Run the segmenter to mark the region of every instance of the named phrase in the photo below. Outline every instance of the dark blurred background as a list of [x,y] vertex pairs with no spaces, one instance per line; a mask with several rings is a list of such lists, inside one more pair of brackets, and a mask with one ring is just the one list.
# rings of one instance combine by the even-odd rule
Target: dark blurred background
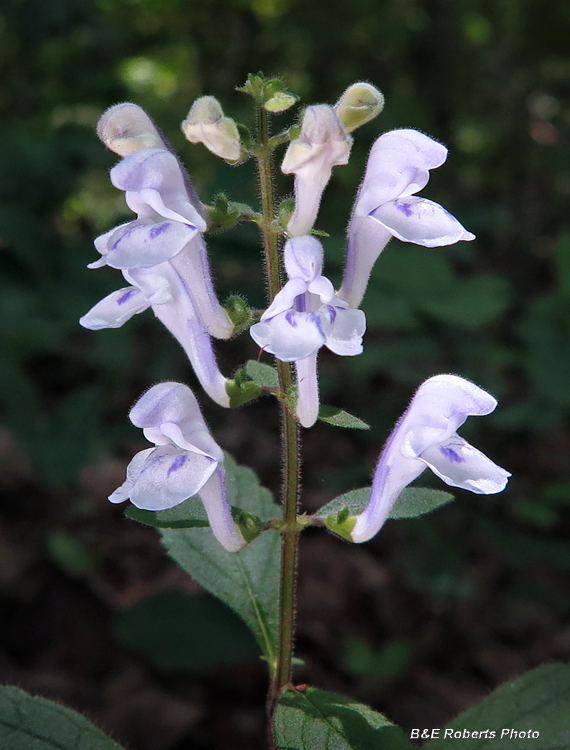
[[[392,241],[376,266],[363,306],[369,320],[364,354],[357,358],[321,357],[322,401],[346,408],[372,424],[370,432],[352,433],[321,423],[304,435],[305,508],[313,510],[337,494],[367,483],[381,446],[421,380],[435,373],[454,372],[471,379],[500,398],[496,414],[467,424],[461,433],[514,475],[505,493],[488,497],[457,492],[457,502],[422,520],[390,522],[370,544],[352,547],[322,532],[308,531],[302,540],[297,654],[305,660],[295,679],[353,695],[409,728],[438,726],[506,680],[546,661],[570,657],[570,435],[567,427],[570,405],[570,5],[530,0],[240,0],[4,0],[0,14],[0,409],[0,679],[80,709],[131,750],[237,750],[264,747],[265,669],[238,621],[185,576],[164,556],[156,532],[126,519],[105,497],[123,481],[126,462],[146,444],[127,419],[128,409],[146,387],[164,378],[196,382],[175,341],[146,312],[116,331],[85,332],[76,321],[99,299],[122,284],[118,271],[85,269],[96,256],[92,238],[128,218],[123,195],[109,185],[108,170],[117,160],[93,135],[99,115],[117,101],[132,100],[145,107],[177,148],[205,202],[222,189],[234,200],[256,203],[253,164],[231,169],[200,146],[186,144],[178,126],[197,95],[215,94],[231,117],[250,122],[249,100],[235,91],[250,71],[282,76],[303,103],[332,102],[356,79],[369,80],[385,92],[386,109],[378,119],[357,131],[350,165],[336,169],[316,225],[325,232],[326,271],[337,284],[342,270],[345,228],[371,143],[383,130],[414,126],[449,145],[450,157],[422,193],[454,213],[478,240],[433,250]],[[274,491],[280,486],[276,403],[268,399],[229,413],[200,399],[218,441]],[[257,307],[264,305],[258,238],[252,226],[210,237],[211,256],[221,297],[238,291]],[[258,353],[247,334],[217,347],[226,374]],[[290,124],[290,113],[274,117],[275,130]],[[282,192],[291,193],[292,182],[279,177]],[[427,474],[418,483],[439,485]]]

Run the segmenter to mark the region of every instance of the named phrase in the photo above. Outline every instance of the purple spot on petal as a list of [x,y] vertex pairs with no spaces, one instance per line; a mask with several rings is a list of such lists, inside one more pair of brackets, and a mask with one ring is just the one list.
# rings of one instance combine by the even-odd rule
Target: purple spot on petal
[[168,230],[170,226],[170,222],[164,222],[155,225],[150,229],[149,236],[152,241],[157,237],[161,235]]
[[167,476],[168,476],[182,468],[188,459],[188,455],[185,453],[180,453],[174,460],[169,468]]
[[407,203],[401,203],[397,201],[395,203],[396,208],[406,215],[405,216],[409,217],[413,214],[413,210],[411,204]]
[[117,249],[121,242],[129,237],[133,232],[137,230],[139,225],[135,222],[132,222],[131,224],[113,244],[110,249],[111,252]]
[[291,310],[285,314],[285,319],[286,321],[291,327],[296,328],[297,326],[297,322],[295,318],[295,311]]
[[118,299],[116,304],[121,305],[128,301],[138,290],[136,289],[129,289],[122,295]]
[[327,305],[327,311],[328,309],[331,324],[335,322],[337,316],[337,312],[335,308],[331,305]]
[[300,312],[306,312],[306,296],[304,292],[303,294],[299,295],[295,298],[294,305],[295,309]]
[[315,324],[319,333],[323,339],[327,339],[323,329],[322,324],[321,316],[317,313],[311,313],[310,317],[311,321]]
[[466,460],[460,456],[452,449],[444,446],[440,446],[439,450],[444,457],[452,463],[462,463]]

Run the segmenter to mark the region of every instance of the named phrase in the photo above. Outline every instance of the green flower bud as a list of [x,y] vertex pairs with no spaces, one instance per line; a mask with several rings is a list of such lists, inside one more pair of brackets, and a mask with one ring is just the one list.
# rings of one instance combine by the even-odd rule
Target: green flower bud
[[384,96],[377,88],[370,84],[363,82],[358,82],[348,87],[335,106],[335,110],[342,124],[347,132],[351,132],[355,129],[375,118],[382,110],[384,106]]

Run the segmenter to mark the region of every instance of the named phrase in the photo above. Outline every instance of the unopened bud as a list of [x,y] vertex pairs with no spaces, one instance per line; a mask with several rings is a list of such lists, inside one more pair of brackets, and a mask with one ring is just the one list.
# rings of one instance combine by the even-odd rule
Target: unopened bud
[[125,157],[144,148],[153,148],[168,149],[158,130],[151,119],[141,107],[132,103],[122,103],[113,106],[106,111],[100,119],[97,128],[97,133],[99,137],[108,148],[119,155]]
[[187,140],[193,143],[202,143],[213,153],[230,162],[238,161],[241,154],[240,138],[237,126],[233,119],[224,116],[221,105],[215,97],[205,96],[199,98],[195,101],[181,127]]
[[384,97],[380,90],[370,84],[363,82],[358,82],[348,87],[335,106],[335,110],[346,132],[350,132],[373,119],[381,112],[384,106]]
[[337,115],[330,105],[312,105],[306,109],[303,114],[301,130],[299,137],[291,141],[286,152],[280,169],[286,174],[294,173],[305,164],[312,161],[326,151],[331,165],[347,164],[352,140],[346,133]]

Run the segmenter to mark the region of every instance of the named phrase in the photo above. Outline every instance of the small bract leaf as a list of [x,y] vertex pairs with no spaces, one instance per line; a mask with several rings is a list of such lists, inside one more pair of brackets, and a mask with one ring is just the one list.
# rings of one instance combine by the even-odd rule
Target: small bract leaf
[[339,408],[324,405],[320,407],[319,412],[318,419],[329,424],[341,427],[353,429],[362,429],[366,430],[370,429],[370,426],[362,420],[355,416]]
[[570,746],[570,722],[568,716],[568,707],[570,696],[570,664],[550,663],[539,667],[501,686],[482,701],[460,715],[441,730],[439,737],[422,746],[428,750],[447,750],[451,738],[460,739],[461,750],[493,750],[497,749],[522,750],[567,750]]
[[285,691],[278,704],[274,720],[275,736],[279,750],[312,750],[328,748],[340,750],[414,750],[414,745],[408,741],[400,728],[396,726],[383,715],[364,705],[344,696],[310,687],[306,687],[302,691],[290,690]]
[[255,383],[251,381],[243,382],[239,382],[236,380],[228,380],[226,384],[226,390],[230,398],[230,408],[236,408],[250,402],[261,395],[261,388]]
[[245,369],[247,374],[258,386],[266,388],[279,389],[279,379],[277,371],[274,367],[254,360],[249,360],[246,364]]
[[[451,494],[443,491],[424,488],[409,487],[403,490],[396,501],[389,515],[389,519],[398,519],[418,517],[434,510],[450,502],[455,498]],[[337,522],[337,515],[347,508],[351,516],[356,515],[364,511],[369,502],[371,487],[351,491],[337,497],[318,510],[315,516],[326,519],[331,515]]]
[[6,750],[71,750],[124,750],[121,746],[88,721],[85,717],[59,704],[40,697],[34,697],[16,687],[0,687],[0,747]]
[[295,198],[284,198],[280,203],[278,209],[278,217],[281,227],[286,228],[294,212],[295,208]]

